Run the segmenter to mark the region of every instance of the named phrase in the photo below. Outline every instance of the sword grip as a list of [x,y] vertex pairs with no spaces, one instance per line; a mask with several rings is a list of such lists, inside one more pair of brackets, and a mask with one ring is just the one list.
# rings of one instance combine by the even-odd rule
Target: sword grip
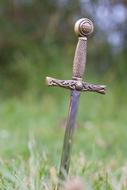
[[73,64],[73,78],[82,78],[85,70],[86,61],[87,49],[87,38],[80,37],[78,41],[78,42],[75,53]]
[[86,60],[87,52],[87,36],[91,34],[93,31],[93,25],[92,21],[86,18],[81,18],[83,19],[79,19],[75,24],[75,27],[74,28],[75,32],[78,36],[79,37],[78,42],[75,53],[73,64],[73,78],[82,78],[85,71]]

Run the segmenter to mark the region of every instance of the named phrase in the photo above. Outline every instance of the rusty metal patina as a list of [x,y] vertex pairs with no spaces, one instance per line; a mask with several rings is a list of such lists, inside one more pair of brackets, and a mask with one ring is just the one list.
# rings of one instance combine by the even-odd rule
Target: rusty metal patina
[[96,85],[87,83],[82,81],[83,76],[85,71],[86,62],[87,48],[87,37],[91,34],[92,34],[94,28],[93,25],[92,21],[86,18],[83,18],[78,20],[75,24],[74,30],[76,34],[78,37],[78,41],[75,53],[73,64],[72,80],[63,80],[55,79],[50,77],[46,77],[46,81],[49,86],[57,86],[72,90],[71,91],[71,94],[69,110],[68,118],[67,120],[65,133],[64,140],[61,162],[59,174],[59,178],[60,180],[64,180],[65,178],[65,174],[68,174],[69,171],[70,159],[71,150],[72,146],[73,136],[75,128],[75,124],[77,111],[80,94],[82,92],[90,91],[91,92],[95,92],[103,94],[105,94],[106,88],[104,85]]
[[82,91],[86,91],[95,92],[102,94],[105,94],[105,90],[106,86],[104,85],[99,85],[89,84],[89,83],[77,80],[61,80],[49,77],[48,78],[47,76],[46,81],[49,87],[50,86],[57,86],[72,90]]

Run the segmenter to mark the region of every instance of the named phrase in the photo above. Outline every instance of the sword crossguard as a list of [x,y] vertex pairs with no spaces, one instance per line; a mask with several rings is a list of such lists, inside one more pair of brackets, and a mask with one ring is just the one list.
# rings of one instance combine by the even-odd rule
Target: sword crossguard
[[102,85],[98,85],[90,84],[86,82],[84,82],[80,80],[61,80],[49,77],[46,77],[46,82],[48,86],[57,86],[72,90],[82,91],[87,92],[85,91],[96,92],[101,94],[105,94],[106,88],[106,86]]
[[72,80],[63,80],[55,79],[50,77],[46,77],[46,81],[49,86],[57,86],[69,89],[71,90],[84,91],[99,92],[97,93],[105,94],[106,90],[106,87],[103,85],[96,85],[87,83],[82,81],[83,76],[85,71],[86,62],[87,50],[87,37],[93,32],[94,28],[92,21],[86,18],[81,18],[83,19],[80,19],[75,23],[74,30],[76,34],[78,37],[78,41],[76,49],[73,63]]

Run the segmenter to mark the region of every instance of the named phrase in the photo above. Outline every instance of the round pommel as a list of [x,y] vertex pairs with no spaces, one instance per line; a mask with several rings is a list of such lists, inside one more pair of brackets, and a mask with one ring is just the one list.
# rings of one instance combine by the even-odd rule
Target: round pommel
[[80,37],[82,37],[86,36],[86,37],[92,33],[94,28],[92,21],[86,18],[81,18],[83,19],[80,19],[75,23],[74,30],[76,34]]

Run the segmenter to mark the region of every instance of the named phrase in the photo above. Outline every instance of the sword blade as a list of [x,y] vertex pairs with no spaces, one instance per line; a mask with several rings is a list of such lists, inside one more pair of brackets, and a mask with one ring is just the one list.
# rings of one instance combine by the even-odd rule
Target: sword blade
[[70,156],[72,145],[73,136],[75,128],[76,117],[78,105],[80,94],[80,92],[75,90],[71,92],[70,104],[69,109],[68,119],[67,120],[65,132],[63,148],[62,152],[61,165],[60,164],[59,178],[62,180],[66,179],[65,178],[65,174],[68,174],[69,170],[70,160]]

